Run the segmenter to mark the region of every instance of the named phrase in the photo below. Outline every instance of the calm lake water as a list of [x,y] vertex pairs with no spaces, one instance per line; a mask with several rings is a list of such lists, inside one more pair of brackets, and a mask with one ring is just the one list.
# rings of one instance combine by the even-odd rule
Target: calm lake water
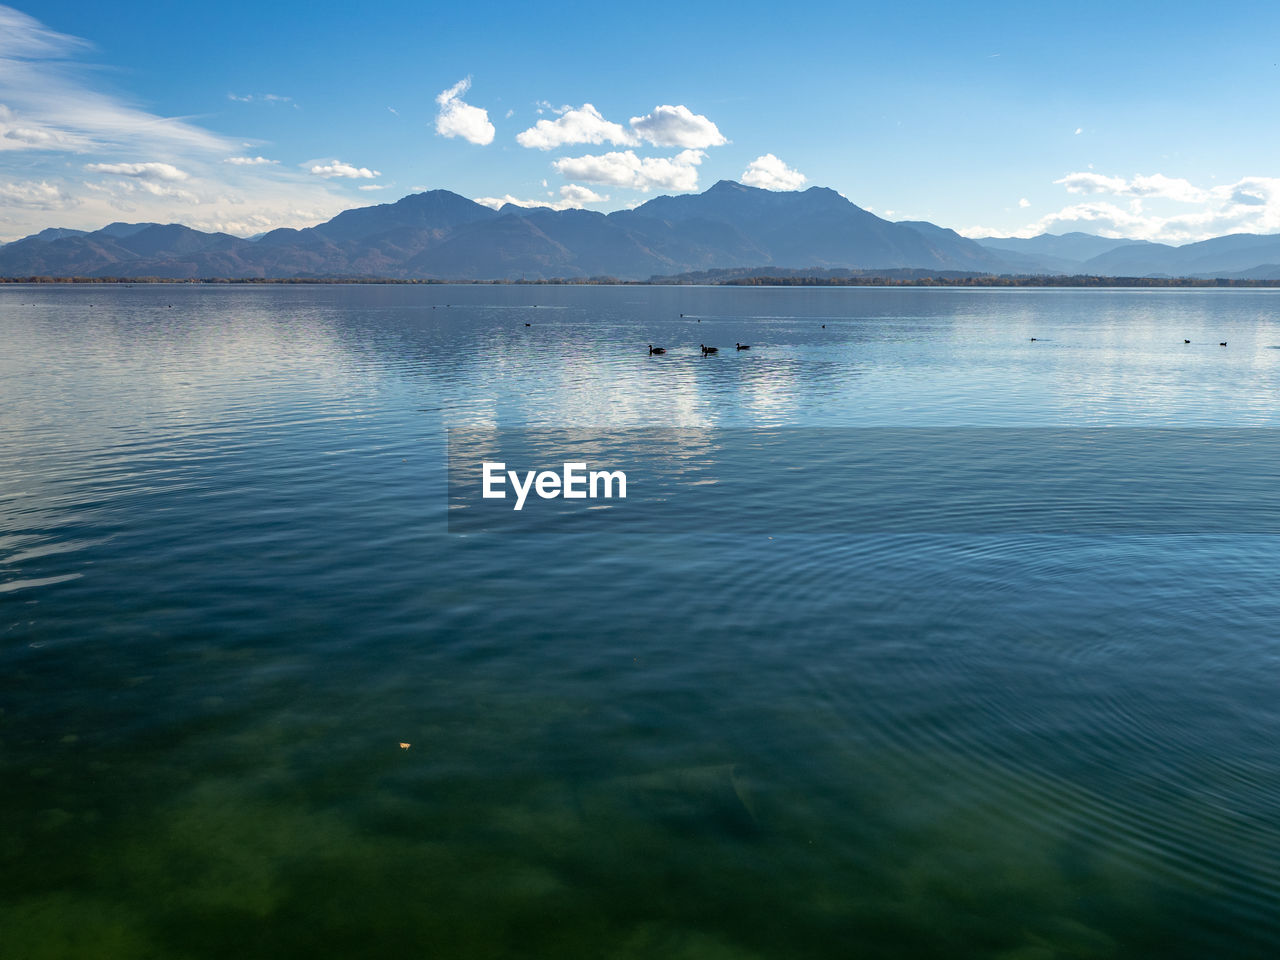
[[[830,531],[769,516],[743,529],[712,511],[670,529],[631,534],[450,533],[445,431],[675,429],[683,438],[748,428],[815,440],[865,428],[975,429],[1280,428],[1280,291],[269,286],[0,286],[0,956],[9,957],[964,958],[1275,957],[1280,950],[1280,542],[1273,534],[1020,533]],[[1184,453],[1199,474],[1233,476],[1234,464],[1217,445]],[[792,493],[785,466],[762,458],[748,485]],[[1140,476],[1134,519],[1178,506],[1143,503]]]

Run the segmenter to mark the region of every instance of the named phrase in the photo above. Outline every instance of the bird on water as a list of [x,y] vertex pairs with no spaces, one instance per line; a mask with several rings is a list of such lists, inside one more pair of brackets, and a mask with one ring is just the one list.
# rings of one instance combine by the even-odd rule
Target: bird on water
[[736,343],[736,349],[740,351],[741,350],[747,350],[751,349],[750,345],[745,345],[740,343]]
[[704,344],[700,345],[702,353],[704,356],[718,352],[718,348],[714,346],[709,347]]
[[649,355],[658,355],[667,353],[666,348],[662,347],[654,347],[651,343],[649,346]]

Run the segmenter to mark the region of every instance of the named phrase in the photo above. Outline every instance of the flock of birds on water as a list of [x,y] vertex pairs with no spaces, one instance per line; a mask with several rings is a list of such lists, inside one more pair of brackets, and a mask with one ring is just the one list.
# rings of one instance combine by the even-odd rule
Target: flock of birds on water
[[[667,348],[660,346],[655,346],[649,343],[648,348],[648,353],[650,356],[659,355],[663,355],[667,353]],[[717,354],[720,349],[716,346],[709,346],[704,344],[700,344],[700,348],[702,356]],[[751,345],[738,342],[735,346],[736,351],[751,350]],[[531,321],[523,323],[525,327],[532,327]],[[679,317],[684,318],[685,316],[682,312]],[[701,318],[697,318],[697,322],[701,323]],[[826,328],[826,324],[822,324],[822,328]]]
[[[667,348],[660,346],[655,346],[651,344],[647,346],[649,355],[662,355],[667,353]],[[715,346],[708,346],[704,344],[700,344],[700,349],[703,356],[719,353],[719,348]],[[736,343],[735,346],[738,351],[751,349],[751,345],[748,344]]]
[[[663,355],[667,353],[667,348],[660,346],[656,347],[651,344],[647,346],[649,355]],[[702,355],[706,356],[718,353],[720,348],[714,346],[708,346],[704,344],[700,344]],[[737,351],[752,349],[750,344],[735,343]],[[1029,342],[1039,342],[1042,338],[1031,337]],[[1222,347],[1228,347],[1228,341],[1223,341],[1218,344]],[[524,327],[532,327],[531,322],[525,322]],[[1184,344],[1189,344],[1193,341],[1184,338]],[[167,304],[168,309],[172,309],[172,304]],[[681,313],[679,317],[684,318],[685,314]],[[821,328],[826,329],[825,322]],[[699,317],[696,322],[702,322]],[[452,303],[445,306],[451,307]],[[431,309],[437,309],[434,305]]]
[[[665,347],[648,344],[648,352],[649,356],[663,355],[668,352]],[[704,344],[700,344],[702,356],[706,356],[719,353],[719,348],[715,346],[708,346]],[[750,350],[752,345],[739,343],[735,343],[736,351]],[[1030,337],[1030,342],[1040,342],[1042,338]],[[1225,340],[1218,344],[1223,347],[1229,346]],[[525,322],[524,327],[532,327],[531,322]],[[1184,338],[1184,344],[1189,344],[1193,341]],[[680,317],[685,319],[685,314],[681,313]],[[701,318],[696,318],[697,322],[701,323]],[[825,323],[820,326],[825,329]]]
[[[648,344],[648,352],[650,356],[667,354],[667,348]],[[703,356],[719,353],[719,348],[715,346],[708,346],[704,344],[699,344]],[[735,346],[738,351],[752,349],[749,344],[736,343]],[[1030,342],[1040,342],[1042,338],[1031,337]],[[1218,344],[1222,347],[1228,347],[1228,341],[1223,341]],[[1189,344],[1193,341],[1184,338],[1184,344]],[[532,326],[527,321],[525,327]],[[822,324],[824,330],[827,324]]]
[[[665,347],[648,344],[648,352],[649,356],[663,355],[668,352]],[[719,348],[715,346],[708,346],[700,343],[701,354],[705,356],[719,353]],[[735,343],[736,351],[750,350],[752,345],[739,343]],[[1042,338],[1031,337],[1029,342],[1040,342]],[[1222,347],[1228,347],[1228,341],[1222,341],[1218,343]],[[1184,344],[1191,344],[1192,340],[1184,338]],[[531,322],[525,322],[525,327],[532,327]],[[825,330],[827,324],[823,323],[821,327]],[[685,319],[685,314],[681,313],[680,317]],[[697,322],[701,323],[701,318],[696,318]]]
[[[1218,343],[1220,346],[1224,347],[1228,346],[1228,342],[1224,341]],[[1040,338],[1033,337],[1029,339],[1032,342],[1037,342]],[[1191,344],[1192,341],[1184,338],[1184,344]]]

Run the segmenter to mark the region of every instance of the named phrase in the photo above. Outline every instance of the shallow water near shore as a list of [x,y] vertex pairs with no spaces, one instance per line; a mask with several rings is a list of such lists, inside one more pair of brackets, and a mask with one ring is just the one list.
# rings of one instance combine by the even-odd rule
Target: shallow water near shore
[[[1266,290],[800,289],[502,286],[1,286],[0,318],[0,955],[24,957],[354,957],[1272,957],[1280,950],[1280,542],[1274,535],[911,531],[860,533],[699,523],[629,535],[457,535],[447,527],[446,431],[555,429],[832,430],[871,428],[1275,428],[1280,367],[1280,293]],[[795,491],[790,473],[762,461],[752,482]],[[1229,473],[1217,447],[1197,468]],[[1136,512],[1178,509],[1133,497]]]

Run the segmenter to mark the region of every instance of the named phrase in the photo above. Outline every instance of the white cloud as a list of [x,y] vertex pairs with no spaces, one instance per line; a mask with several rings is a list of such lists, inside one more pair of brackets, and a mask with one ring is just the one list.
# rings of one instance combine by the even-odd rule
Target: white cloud
[[[1126,178],[1074,172],[1056,181],[1071,193],[1094,195],[1098,198],[1072,204],[1048,214],[1011,234],[1028,238],[1046,232],[1059,233],[1071,230],[1083,230],[1104,236],[1183,244],[1232,233],[1266,234],[1280,232],[1280,178],[1248,176],[1230,184],[1200,187],[1185,179],[1156,174]],[[970,237],[1009,235],[1011,231],[974,226],[959,232]]]
[[358,168],[345,162],[335,160],[325,163],[317,163],[309,167],[309,174],[327,179],[337,178],[356,179],[373,179],[381,176],[381,172],[362,167]]
[[215,149],[227,154],[233,149],[227,140],[184,121],[157,116],[138,109],[89,85],[71,61],[89,46],[82,40],[52,31],[28,15],[0,5],[0,105],[0,149],[33,149],[69,151],[96,149],[123,149],[162,155],[178,150]]
[[468,76],[437,96],[436,100],[440,107],[436,122],[436,130],[439,135],[449,138],[460,137],[474,144],[487,145],[494,140],[495,128],[488,118],[487,110],[464,103],[460,97],[470,88],[471,80]]
[[365,185],[360,185],[357,189],[361,191],[376,191],[388,189],[390,185],[370,184]]
[[[0,222],[0,239],[14,239],[53,225],[93,230],[113,220],[126,219],[184,223],[195,228],[255,234],[278,226],[307,226],[330,217],[351,205],[335,183],[275,164],[226,162],[233,157],[256,161],[242,135],[218,135],[191,121],[161,116],[136,106],[126,96],[105,92],[98,78],[102,66],[83,61],[92,47],[85,41],[53,31],[30,16],[0,4]],[[251,94],[252,101],[295,105],[278,94]],[[11,161],[21,155],[21,169]],[[55,222],[49,210],[60,211]]]
[[73,149],[74,140],[65,133],[34,126],[11,126],[0,121],[0,150],[37,149]]
[[41,122],[28,117],[19,117],[5,103],[0,103],[0,150],[53,150],[72,151],[86,147],[89,143],[88,139],[69,131],[52,128]]
[[1069,206],[1040,218],[1033,227],[1027,228],[1032,236],[1042,233],[1084,228],[1087,231],[1110,237],[1128,237],[1136,239],[1156,239],[1165,233],[1165,228],[1168,224],[1167,218],[1147,216],[1142,213],[1141,208],[1124,207],[1105,201],[1093,201]]
[[[156,198],[192,205],[201,204],[201,197],[187,189],[148,179],[134,178],[130,175],[125,175],[128,179],[96,183],[87,181],[83,185],[86,189],[105,195],[113,205],[119,206],[121,202],[129,201],[143,194]],[[120,209],[134,209],[127,202]]]
[[522,200],[509,193],[501,197],[478,197],[472,198],[474,202],[491,208],[496,210],[507,204],[526,207],[535,207],[544,205],[540,201],[530,200]]
[[555,120],[540,120],[532,127],[518,134],[515,139],[522,147],[546,150],[569,144],[601,144],[606,142],[618,145],[638,145],[638,139],[619,124],[606,120],[591,103],[584,103],[580,108],[564,107],[557,111],[560,116]]
[[798,171],[790,167],[772,153],[768,153],[753,160],[741,177],[742,182],[749,185],[771,190],[786,191],[797,190],[807,181],[807,177]]
[[1083,132],[1082,128],[1078,127],[1074,130],[1074,135],[1079,135]]
[[292,97],[268,93],[260,94],[237,95],[233,93],[228,93],[228,99],[239,102],[263,102],[274,105],[280,103],[292,103]]
[[1276,178],[1246,177],[1226,187],[1214,189],[1226,195],[1232,204],[1249,206],[1264,205],[1276,201],[1278,194]]
[[599,184],[606,184],[644,191],[659,188],[683,191],[696,190],[698,178],[697,166],[706,156],[701,150],[685,150],[671,158],[640,158],[632,151],[619,152],[560,159],[553,162],[553,167],[566,178]]
[[1080,194],[1113,193],[1122,191],[1127,187],[1127,183],[1123,178],[1106,176],[1089,172],[1076,172],[1053,182],[1057,184],[1062,184],[1069,193]]
[[695,114],[683,105],[659,105],[648,115],[630,118],[631,128],[647,142],[656,146],[701,149],[722,145],[728,142],[712,121],[705,116]]
[[251,157],[237,156],[225,158],[222,162],[224,163],[239,166],[256,166],[277,164],[277,161],[258,156]]
[[1030,207],[1030,201],[1025,197],[1019,199],[1018,204],[1019,208],[1023,208],[1024,209]]
[[[695,114],[684,105],[659,105],[650,114],[630,118],[630,130],[620,124],[608,120],[589,102],[579,107],[562,107],[553,111],[558,115],[556,120],[544,119],[517,135],[517,142],[523,147],[547,150],[570,144],[599,144],[608,143],[619,146],[639,146],[642,142],[661,147],[678,147],[701,150],[728,142],[711,120],[704,116]],[[538,114],[553,108],[541,100],[538,105]]]
[[43,181],[28,181],[24,182],[0,182],[0,198],[4,203],[32,209],[49,210],[63,208],[74,202],[56,185]]
[[68,55],[89,46],[85,40],[51,30],[30,16],[6,6],[0,6],[0,51],[6,56],[25,59],[36,59]]
[[1184,178],[1171,178],[1161,174],[1135,176],[1130,180],[1088,172],[1075,172],[1053,182],[1064,185],[1069,193],[1084,194],[1107,194],[1143,198],[1160,198],[1187,203],[1204,203],[1209,197],[1211,192],[1194,186]]
[[520,199],[510,194],[499,197],[474,197],[475,202],[488,206],[496,210],[507,204],[529,208],[546,207],[554,210],[579,209],[590,203],[606,202],[610,197],[598,194],[586,187],[575,184],[565,184],[560,189],[560,200],[556,201]]
[[[114,220],[178,222],[199,230],[214,230],[247,235],[282,226],[302,227],[326,220],[351,205],[349,199],[329,190],[326,182],[274,167],[245,168],[219,165],[214,168],[227,176],[217,180],[196,177],[180,182],[144,179],[140,177],[95,174],[96,180],[62,180],[55,176],[10,184],[0,177],[0,240],[14,239],[53,225],[95,230]],[[49,210],[61,211],[55,219],[50,217]]]
[[587,187],[575,184],[565,184],[559,190],[563,202],[577,206],[593,203],[605,202],[610,198],[606,195],[601,195]]
[[160,162],[135,162],[133,163],[90,163],[85,165],[87,171],[142,179],[175,182],[188,180],[189,176],[186,172],[168,163]]
[[1209,196],[1209,192],[1196,187],[1184,178],[1169,178],[1159,173],[1148,176],[1137,176],[1130,181],[1127,192],[1133,196],[1144,197],[1160,197],[1184,203],[1203,203]]
[[[244,189],[224,183],[219,184],[189,181],[181,185],[127,177],[112,178],[78,184],[80,192],[75,201],[75,219],[59,217],[57,225],[96,229],[113,220],[179,222],[196,229],[248,235],[283,226],[307,226],[326,219],[350,206],[350,202],[317,191],[317,185],[291,181],[305,175],[299,173],[278,176],[266,191],[253,181],[246,181]],[[37,228],[50,225],[46,219]],[[0,212],[0,228],[5,219]]]

